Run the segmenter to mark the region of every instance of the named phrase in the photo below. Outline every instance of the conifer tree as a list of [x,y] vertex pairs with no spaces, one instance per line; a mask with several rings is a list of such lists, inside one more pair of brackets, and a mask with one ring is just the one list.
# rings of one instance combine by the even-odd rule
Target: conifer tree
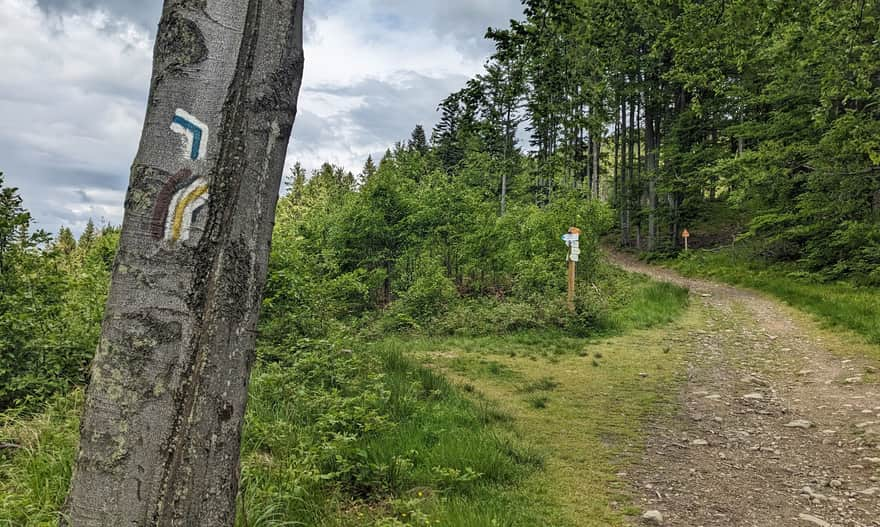
[[428,151],[428,145],[424,127],[419,123],[414,129],[411,135],[411,139],[408,145],[409,150],[425,155]]
[[377,173],[377,168],[373,160],[372,155],[369,155],[366,161],[360,176],[360,184],[364,185]]
[[61,227],[56,244],[58,250],[65,254],[69,254],[76,250],[77,243],[70,229],[66,227]]

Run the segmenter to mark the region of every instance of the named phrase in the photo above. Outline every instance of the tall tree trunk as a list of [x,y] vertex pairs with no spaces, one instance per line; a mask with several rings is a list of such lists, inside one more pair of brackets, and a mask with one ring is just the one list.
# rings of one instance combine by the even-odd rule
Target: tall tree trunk
[[636,173],[636,150],[635,146],[638,139],[636,136],[636,105],[634,100],[629,100],[629,134],[627,148],[629,156],[627,163],[627,169],[629,173],[627,176],[628,184],[626,188],[626,225],[627,231],[626,236],[628,240],[632,238],[632,231],[633,197],[634,192],[637,188],[635,179]]
[[507,187],[508,178],[507,171],[506,167],[502,175],[501,201],[501,214],[502,216],[506,213]]
[[166,0],[155,46],[151,90],[140,148],[132,168],[122,232],[99,346],[93,362],[74,473],[61,524],[73,526],[230,526],[234,523],[241,432],[276,203],[302,75],[302,0]]
[[585,129],[582,138],[582,142],[586,147],[587,154],[584,163],[583,172],[584,176],[582,182],[585,183],[593,200],[595,197],[592,193],[592,172],[593,146],[592,135],[589,130]]
[[[508,180],[512,164],[511,160],[512,154],[512,139],[513,133],[512,128],[512,102],[506,100],[505,137],[505,154],[504,165],[502,173],[501,204],[501,215],[503,216],[506,212],[507,200]],[[508,76],[509,74],[509,65],[508,67]]]
[[502,172],[501,193],[501,197],[500,210],[501,216],[505,215],[507,206],[507,198],[508,176],[508,168],[510,164],[509,160],[506,160],[504,168]]
[[637,102],[635,109],[636,111],[636,128],[637,132],[636,137],[637,148],[636,152],[637,174],[636,180],[640,187],[643,183],[642,172],[643,157],[642,150],[643,135],[642,131],[643,119],[642,121],[643,111],[641,101]]
[[646,105],[645,118],[645,132],[646,154],[645,164],[648,181],[648,207],[649,211],[648,224],[648,251],[656,250],[657,242],[657,220],[656,216],[658,203],[657,190],[657,171],[659,167],[659,130],[658,119],[654,109],[651,105]]
[[600,133],[599,137],[593,136],[592,140],[593,144],[593,159],[592,182],[591,184],[592,194],[596,200],[600,198],[600,166],[602,137]]
[[619,173],[619,161],[620,139],[620,122],[618,112],[615,110],[615,122],[614,145],[614,157],[613,161],[614,181],[614,199],[619,207],[619,199],[620,191],[619,180],[620,182]]
[[[708,183],[709,185],[709,201],[715,201],[717,196],[718,179],[714,176],[711,176]],[[719,134],[717,128],[713,128],[710,133],[710,140],[713,147],[717,144]]]
[[620,105],[621,135],[620,170],[621,174],[620,179],[620,203],[621,229],[622,245],[628,248],[630,244],[629,213],[629,182],[627,164],[628,140],[628,132],[626,116],[626,101],[624,98]]
[[635,107],[636,117],[636,175],[635,180],[639,198],[638,203],[637,242],[636,247],[642,251],[642,238],[641,234],[643,219],[643,214],[647,193],[647,189],[644,188],[644,181],[642,171],[643,158],[642,153],[642,128],[642,96],[641,93]]

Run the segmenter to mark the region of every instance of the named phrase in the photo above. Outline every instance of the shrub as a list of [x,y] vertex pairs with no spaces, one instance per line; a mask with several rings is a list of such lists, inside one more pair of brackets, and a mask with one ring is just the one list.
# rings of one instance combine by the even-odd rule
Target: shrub
[[442,316],[435,320],[427,329],[433,334],[442,335],[466,335],[473,336],[510,333],[522,330],[535,329],[545,326],[548,322],[542,315],[541,311],[531,304],[524,302],[512,300],[501,301],[490,298],[484,298],[460,302]]
[[443,269],[435,260],[420,267],[413,283],[401,296],[394,308],[397,313],[404,313],[418,320],[427,320],[445,311],[459,297],[454,284],[444,273]]

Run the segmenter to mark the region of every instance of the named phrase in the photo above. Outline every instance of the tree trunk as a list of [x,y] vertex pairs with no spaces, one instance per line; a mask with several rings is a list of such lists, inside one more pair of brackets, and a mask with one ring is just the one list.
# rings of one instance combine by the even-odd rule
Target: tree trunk
[[639,139],[635,136],[638,131],[636,127],[636,105],[634,100],[630,99],[628,111],[629,113],[629,133],[627,141],[627,152],[629,155],[627,162],[627,169],[629,173],[627,176],[628,184],[626,188],[626,240],[632,239],[632,220],[634,200],[633,195],[638,188],[636,178],[636,141]]
[[619,116],[619,112],[615,111],[615,123],[613,168],[614,176],[614,199],[618,207],[620,207],[620,184],[619,165],[620,139],[620,129],[621,129]]
[[501,216],[505,215],[507,204],[508,178],[511,171],[512,143],[512,136],[514,135],[512,129],[512,103],[508,102],[506,108],[505,131],[505,157],[502,175],[501,202]]
[[620,120],[621,124],[620,139],[620,184],[619,211],[621,219],[621,242],[623,247],[629,247],[630,243],[629,228],[628,219],[629,199],[627,169],[628,134],[626,116],[626,102],[624,98],[620,105]]
[[657,171],[659,167],[659,126],[657,116],[652,105],[646,105],[645,120],[645,132],[646,154],[645,164],[648,181],[648,207],[649,211],[648,222],[648,251],[656,250],[657,242],[657,221],[656,214],[658,205],[657,186]]
[[75,468],[61,524],[73,526],[232,526],[235,518],[241,428],[246,405],[249,374],[254,355],[255,332],[266,273],[276,203],[302,75],[302,0],[166,0],[156,41],[150,97],[140,147],[132,169],[119,248],[99,344],[92,366]]
[[501,201],[501,215],[503,216],[506,212],[507,185],[507,177],[506,169],[502,174],[502,178]]
[[598,137],[593,135],[593,160],[592,158],[593,165],[591,185],[591,192],[595,199],[600,199],[600,168],[602,136],[598,134]]
[[644,181],[642,171],[643,158],[642,151],[642,106],[641,102],[644,95],[640,94],[635,106],[636,130],[636,175],[635,180],[639,198],[637,214],[638,215],[637,230],[637,239],[636,246],[639,251],[643,250],[641,233],[643,218],[643,213],[647,196],[647,189],[644,188]]

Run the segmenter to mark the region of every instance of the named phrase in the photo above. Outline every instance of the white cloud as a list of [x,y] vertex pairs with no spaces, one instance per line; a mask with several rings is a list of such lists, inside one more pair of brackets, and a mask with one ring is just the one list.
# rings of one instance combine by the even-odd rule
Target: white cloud
[[[113,31],[108,30],[111,21],[106,14],[95,12],[47,18],[31,0],[0,0],[0,50],[0,68],[4,73],[0,78],[0,159],[8,184],[20,187],[26,203],[42,226],[54,230],[62,223],[82,228],[89,216],[118,223],[121,219],[120,190],[127,180],[127,168],[134,154],[143,119],[143,109],[151,62],[151,42],[145,33],[130,24],[113,23]],[[96,199],[86,200],[92,194]]]
[[361,24],[349,14],[345,16],[336,16],[316,21],[315,34],[306,49],[307,64],[304,79],[306,85],[348,85],[371,77],[389,81],[404,81],[398,74],[402,71],[417,71],[424,75],[438,77],[449,75],[473,74],[480,70],[484,57],[465,56],[451,39],[433,34],[408,31],[400,28],[385,28],[378,36],[376,28]]
[[[128,171],[138,144],[149,83],[153,33],[158,16],[157,6],[137,0],[0,0],[0,112],[0,170],[6,171],[6,184],[20,187],[27,206],[45,229],[56,230],[62,223],[80,229],[90,216],[119,224]],[[435,109],[440,100],[479,71],[491,47],[481,39],[486,26],[503,25],[519,12],[519,0],[457,0],[409,3],[402,0],[329,0],[307,5],[306,71],[289,158],[313,169],[326,160],[358,172],[368,154],[379,154],[399,140],[405,140],[416,123],[431,128],[436,120]]]
[[107,22],[106,16],[96,13],[86,16],[69,16],[49,24],[30,0],[0,0],[0,49],[13,51],[0,55],[0,67],[5,73],[0,78],[0,112],[3,116],[2,134],[52,156],[58,164],[72,161],[89,165],[131,141],[120,140],[138,127],[143,113],[142,105],[149,79],[152,43],[130,25],[121,32],[104,32]]

